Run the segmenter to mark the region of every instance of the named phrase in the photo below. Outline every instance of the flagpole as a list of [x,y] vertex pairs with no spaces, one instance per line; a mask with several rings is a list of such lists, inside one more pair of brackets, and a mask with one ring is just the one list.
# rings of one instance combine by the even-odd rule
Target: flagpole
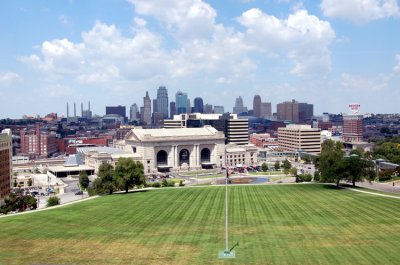
[[225,185],[226,189],[226,249],[227,253],[229,251],[228,238],[228,180],[229,174],[229,170],[227,167],[226,181]]

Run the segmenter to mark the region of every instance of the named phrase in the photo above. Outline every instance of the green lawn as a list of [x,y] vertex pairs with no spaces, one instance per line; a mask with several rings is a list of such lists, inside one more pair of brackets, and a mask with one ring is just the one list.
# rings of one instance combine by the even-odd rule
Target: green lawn
[[338,190],[330,186],[310,185],[274,185],[230,186],[230,244],[239,242],[236,252],[237,258],[229,261],[217,260],[218,251],[224,249],[224,203],[225,187],[177,188],[160,189],[144,192],[106,196],[52,210],[0,219],[0,264],[228,264],[400,264],[400,200],[359,193],[347,190]]

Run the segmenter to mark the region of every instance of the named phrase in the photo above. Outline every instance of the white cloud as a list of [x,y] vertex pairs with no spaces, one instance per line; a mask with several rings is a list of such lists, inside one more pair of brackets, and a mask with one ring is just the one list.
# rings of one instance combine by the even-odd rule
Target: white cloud
[[141,18],[137,17],[135,17],[134,20],[135,25],[139,27],[145,27],[147,25],[147,21]]
[[7,72],[5,73],[0,73],[0,85],[5,86],[7,86],[15,83],[23,81],[22,80],[22,79],[17,73],[11,72]]
[[72,95],[74,92],[72,88],[66,85],[54,84],[55,85],[51,85],[38,89],[36,89],[36,93],[37,93],[41,96],[46,98],[49,97],[53,98],[56,97],[62,97]]
[[390,17],[397,17],[400,15],[400,11],[399,6],[396,0],[323,0],[320,6],[322,10],[324,15],[328,17],[338,18],[351,21],[355,23],[360,24],[379,19]]
[[396,57],[397,64],[393,69],[396,73],[400,73],[400,54],[398,54],[394,57]]
[[83,83],[108,82],[119,78],[134,79],[143,79],[151,77],[156,72],[163,71],[163,67],[168,59],[161,48],[161,40],[156,34],[149,32],[146,28],[136,29],[134,37],[124,37],[114,25],[107,25],[98,21],[90,31],[82,33],[82,43],[74,43],[66,39],[59,39],[43,42],[40,49],[42,53],[21,57],[20,60],[30,67],[44,74],[48,78],[50,75],[54,79],[70,76],[77,76],[76,80]]
[[[263,63],[258,53],[266,55],[266,61],[274,55],[274,60],[281,59],[285,65],[288,58],[292,65],[291,73],[298,76],[319,75],[329,71],[331,62],[329,46],[336,35],[329,23],[309,14],[306,10],[297,10],[286,19],[281,19],[264,13],[257,9],[252,9],[242,14],[237,20],[245,28],[244,32],[216,23],[217,12],[208,4],[200,0],[177,1],[169,0],[146,1],[142,0],[129,0],[134,4],[137,16],[133,18],[131,35],[125,35],[115,26],[97,21],[90,30],[81,33],[82,41],[74,42],[65,38],[44,41],[39,47],[39,53],[21,57],[20,61],[42,74],[45,79],[61,84],[61,80],[87,85],[104,85],[118,91],[125,91],[133,86],[145,88],[155,82],[188,83],[203,86],[213,84],[228,84],[233,85],[252,82],[259,65]],[[145,16],[151,16],[160,21],[165,28],[162,34],[149,29]],[[167,41],[172,37],[172,42]]]
[[345,90],[356,90],[364,92],[371,91],[379,91],[384,89],[387,87],[391,77],[390,75],[367,76],[354,75],[346,73],[341,74],[341,87]]
[[166,24],[167,28],[180,40],[185,40],[206,39],[212,36],[215,20],[217,13],[209,4],[204,2],[201,0],[188,0],[184,1],[168,0],[155,0],[151,1],[145,0],[127,0],[133,4],[134,4],[136,12],[141,15],[154,17],[160,21]]
[[330,71],[331,61],[329,47],[335,37],[335,33],[329,22],[320,20],[316,16],[308,14],[307,10],[297,10],[286,19],[281,19],[264,13],[259,9],[254,8],[243,13],[238,19],[241,24],[247,28],[244,38],[249,46],[257,50],[268,54],[287,53],[288,58],[292,60],[294,67],[290,72],[300,76],[308,76],[308,75],[325,73]]

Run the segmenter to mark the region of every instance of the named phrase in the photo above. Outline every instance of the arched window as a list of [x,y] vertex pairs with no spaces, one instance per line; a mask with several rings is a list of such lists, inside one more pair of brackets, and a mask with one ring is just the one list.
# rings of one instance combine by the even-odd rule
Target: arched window
[[168,165],[168,155],[166,151],[162,150],[160,150],[157,154],[157,166],[166,165]]
[[182,149],[179,154],[179,164],[181,165],[185,163],[188,165],[189,165],[189,161],[190,155],[189,151],[186,149]]
[[201,151],[201,162],[210,162],[210,153],[211,153],[209,149],[207,148],[203,148]]

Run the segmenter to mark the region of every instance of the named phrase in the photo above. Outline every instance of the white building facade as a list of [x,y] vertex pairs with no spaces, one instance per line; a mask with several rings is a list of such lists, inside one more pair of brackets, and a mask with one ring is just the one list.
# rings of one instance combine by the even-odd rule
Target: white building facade
[[165,172],[206,168],[219,167],[225,166],[225,138],[223,133],[210,126],[206,126],[201,128],[157,129],[146,129],[136,128],[127,134],[125,140],[117,143],[116,147],[137,154],[144,166],[145,173],[148,174],[159,172]]

